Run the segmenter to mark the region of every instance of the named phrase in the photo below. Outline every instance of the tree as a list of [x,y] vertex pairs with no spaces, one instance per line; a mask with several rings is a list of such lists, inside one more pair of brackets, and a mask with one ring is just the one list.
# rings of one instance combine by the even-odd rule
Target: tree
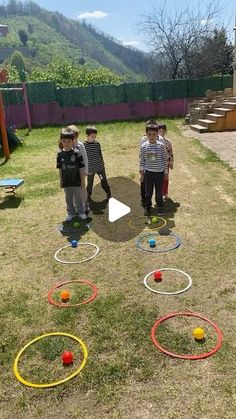
[[196,61],[194,58],[201,55],[200,53],[206,39],[211,39],[214,29],[216,29],[216,21],[222,15],[222,11],[218,6],[215,0],[210,0],[205,9],[203,4],[198,3],[197,7],[193,8],[189,6],[177,8],[175,10],[169,9],[165,1],[162,5],[156,4],[152,5],[152,10],[150,14],[143,15],[139,24],[139,30],[146,35],[146,39],[150,49],[150,53],[156,66],[156,73],[153,74],[154,78],[161,79],[159,78],[172,79],[193,77],[196,73]]
[[29,34],[33,34],[34,30],[34,29],[33,25],[29,22],[28,23],[28,32]]
[[18,33],[20,40],[23,44],[25,46],[28,40],[28,36],[25,30],[21,29],[18,31]]
[[16,68],[19,74],[20,79],[21,81],[25,81],[26,79],[26,67],[23,55],[18,51],[14,51],[10,58],[9,62],[10,66],[12,66]]
[[228,41],[226,32],[224,28],[222,28],[219,30],[215,29],[212,37],[204,39],[204,43],[201,52],[201,62],[204,63],[204,75],[232,74],[233,70],[233,45]]
[[43,69],[39,68],[34,68],[28,78],[29,81],[53,81],[58,86],[63,87],[86,86],[92,85],[111,84],[120,84],[123,80],[123,78],[113,73],[109,70],[105,68],[100,68],[90,69],[85,66],[87,65],[81,65],[77,67],[71,62],[64,60],[59,59],[53,62]]
[[8,82],[11,83],[16,83],[20,81],[20,78],[19,73],[15,66],[8,65],[6,66],[8,73]]
[[8,13],[11,15],[17,14],[18,10],[18,1],[16,0],[9,0],[7,6],[6,5]]

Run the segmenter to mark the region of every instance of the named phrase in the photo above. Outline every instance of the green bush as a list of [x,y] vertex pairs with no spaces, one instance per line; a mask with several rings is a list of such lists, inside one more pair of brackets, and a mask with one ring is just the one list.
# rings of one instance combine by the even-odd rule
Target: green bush
[[85,65],[77,66],[68,61],[56,60],[48,65],[46,68],[36,68],[32,70],[31,74],[27,76],[27,81],[53,81],[57,86],[62,87],[67,87],[84,86],[106,84],[118,84],[123,81],[123,77],[117,75],[113,73],[108,69],[104,68],[99,68],[93,69],[89,68]]

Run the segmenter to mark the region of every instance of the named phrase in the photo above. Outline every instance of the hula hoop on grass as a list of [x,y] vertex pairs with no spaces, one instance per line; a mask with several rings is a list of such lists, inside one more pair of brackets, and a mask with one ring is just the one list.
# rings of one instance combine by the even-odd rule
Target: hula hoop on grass
[[92,243],[86,242],[88,243],[78,243],[78,247],[81,246],[90,246],[95,247],[96,251],[95,251],[94,255],[91,256],[80,261],[67,261],[59,258],[59,253],[66,248],[71,247],[71,244],[65,246],[61,248],[55,253],[54,257],[58,262],[66,264],[73,264],[82,263],[90,260],[96,256],[99,252],[99,247],[96,245]]
[[[29,387],[40,388],[47,388],[54,387],[61,384],[66,382],[75,377],[84,367],[87,361],[88,355],[87,349],[83,341],[77,337],[72,335],[68,333],[56,332],[48,333],[39,336],[35,338],[25,345],[19,352],[16,357],[14,362],[13,369],[15,375],[19,382]],[[79,343],[82,349],[84,357],[82,362],[78,369],[69,376],[61,380],[50,383],[43,384],[37,383],[33,383],[24,379],[20,374],[18,367],[18,364],[21,356],[26,349],[36,342],[48,336],[65,336],[70,338],[74,340]]]
[[[188,274],[181,270],[173,268],[159,268],[147,274],[144,278],[144,285],[151,291],[157,294],[166,295],[175,295],[180,294],[186,291],[191,287],[192,283],[192,278]],[[163,291],[159,291],[152,288],[147,284],[147,280],[151,274],[152,275],[155,271],[174,271],[179,272],[186,276],[188,280],[188,284],[184,289],[177,291],[171,292]]]
[[[197,313],[191,312],[175,312],[168,314],[157,320],[151,330],[151,338],[155,346],[162,352],[167,355],[177,358],[192,360],[204,359],[211,356],[219,350],[222,344],[223,340],[223,336],[222,332],[217,325],[210,320],[203,316]],[[211,325],[215,330],[217,334],[218,338],[216,345],[211,351],[202,354],[196,355],[180,355],[169,351],[161,346],[159,342],[157,340],[155,335],[156,331],[156,330],[160,324],[167,320],[177,316],[190,316],[199,318],[205,321]]]
[[[158,220],[162,220],[163,224],[161,226],[157,227],[154,225],[158,223],[153,224],[155,223],[150,222],[150,225],[154,227],[152,228],[147,227],[149,226],[144,227],[143,231],[155,231],[159,230],[164,227],[167,223],[167,221],[163,218],[158,216]],[[135,230],[140,230],[140,229],[132,225],[133,221],[139,219],[144,218],[141,216],[133,218],[128,222],[129,227]]]
[[177,248],[181,245],[181,241],[180,237],[176,234],[174,233],[170,233],[167,235],[165,235],[165,236],[171,236],[175,237],[175,243],[171,246],[167,248],[163,248],[157,249],[151,248],[147,249],[143,247],[141,242],[142,242],[143,239],[152,236],[164,236],[164,235],[160,235],[161,234],[157,232],[155,233],[148,233],[143,235],[138,239],[136,243],[137,247],[144,251],[149,252],[155,253],[166,252],[171,251]]
[[[57,307],[62,308],[77,307],[81,305],[90,303],[91,302],[96,298],[98,290],[96,286],[90,282],[85,280],[74,280],[76,281],[70,280],[72,281],[67,281],[56,285],[50,290],[48,292],[48,302],[53,305]],[[58,302],[54,300],[53,301],[52,295],[56,289],[58,289],[65,285],[69,284],[72,283],[80,283],[88,285],[92,288],[93,292],[92,296],[87,300],[80,302],[82,303],[71,304],[67,304]]]

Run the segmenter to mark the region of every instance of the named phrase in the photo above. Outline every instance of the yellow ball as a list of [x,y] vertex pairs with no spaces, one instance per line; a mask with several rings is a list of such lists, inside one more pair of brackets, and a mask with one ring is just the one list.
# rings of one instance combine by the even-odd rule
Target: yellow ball
[[205,337],[205,333],[204,329],[200,328],[195,328],[193,331],[193,335],[195,339],[200,340],[201,340]]

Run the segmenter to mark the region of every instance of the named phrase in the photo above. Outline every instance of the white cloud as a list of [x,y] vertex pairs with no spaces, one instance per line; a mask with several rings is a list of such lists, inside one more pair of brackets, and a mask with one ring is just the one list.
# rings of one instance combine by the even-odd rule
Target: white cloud
[[208,24],[213,23],[213,19],[202,19],[200,23],[202,24],[200,25],[204,25]]
[[137,47],[140,45],[140,42],[135,40],[132,40],[128,41],[121,41],[124,46],[128,46]]
[[108,13],[102,11],[98,11],[96,10],[92,12],[86,12],[80,13],[77,17],[80,19],[89,19],[93,18],[97,19],[104,18],[108,16]]

